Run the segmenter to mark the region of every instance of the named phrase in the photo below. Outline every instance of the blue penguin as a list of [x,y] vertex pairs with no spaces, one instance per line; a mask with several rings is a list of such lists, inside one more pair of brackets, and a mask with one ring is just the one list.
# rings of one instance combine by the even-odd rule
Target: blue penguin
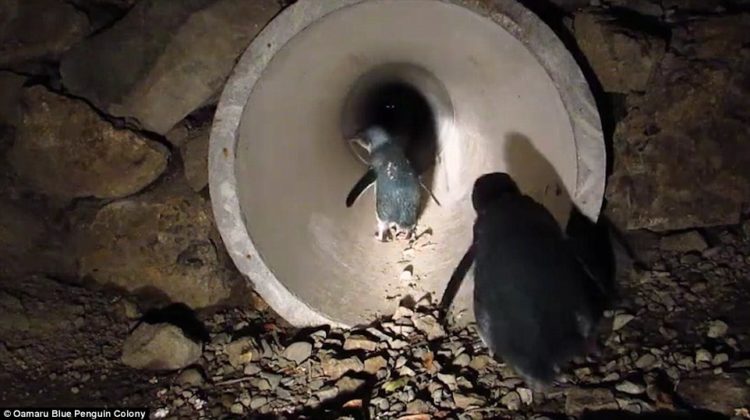
[[520,374],[531,387],[540,390],[553,383],[562,366],[575,357],[591,351],[596,342],[596,329],[603,310],[601,292],[567,241],[558,224],[546,208],[521,192],[512,178],[504,173],[492,173],[481,176],[475,183],[472,195],[472,202],[477,215],[472,246],[467,254],[473,256],[475,278],[474,309],[479,335],[492,354],[500,357]]
[[370,168],[355,186],[347,198],[347,207],[350,207],[367,186],[374,183],[376,200],[377,236],[380,241],[386,241],[387,234],[392,228],[396,228],[396,234],[405,233],[407,239],[411,238],[416,227],[421,197],[420,192],[420,182],[416,172],[407,158],[402,148],[383,127],[375,125],[368,128],[352,140],[357,142],[368,151]]

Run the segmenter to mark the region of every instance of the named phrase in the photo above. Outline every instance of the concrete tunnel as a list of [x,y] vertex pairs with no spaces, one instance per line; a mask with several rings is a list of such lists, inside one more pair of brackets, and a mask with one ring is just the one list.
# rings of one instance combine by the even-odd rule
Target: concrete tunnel
[[[530,11],[510,0],[300,0],[277,16],[250,45],[237,64],[223,91],[212,129],[209,162],[211,198],[219,230],[236,266],[274,310],[294,325],[357,325],[391,313],[403,298],[419,299],[428,293],[439,300],[452,273],[471,241],[474,212],[469,199],[474,180],[484,172],[507,171],[516,178],[522,190],[547,206],[561,224],[565,223],[573,202],[590,220],[598,219],[604,191],[606,156],[600,120],[590,89],[579,67],[556,35]],[[350,147],[344,138],[378,118],[378,108],[388,102],[408,111],[412,123],[407,151],[440,204],[425,195],[417,234],[425,233],[411,248],[403,241],[380,243],[375,238],[374,196],[372,188],[348,209],[344,197],[367,169],[360,153]],[[458,320],[471,321],[473,284],[469,275],[459,290],[452,308]]]

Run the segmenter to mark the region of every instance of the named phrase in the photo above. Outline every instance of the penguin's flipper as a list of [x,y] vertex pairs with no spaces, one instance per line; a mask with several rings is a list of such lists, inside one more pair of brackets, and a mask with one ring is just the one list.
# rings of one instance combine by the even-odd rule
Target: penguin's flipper
[[452,274],[441,299],[440,308],[444,315],[448,313],[448,309],[452,304],[455,297],[463,281],[474,262],[475,254],[475,249],[473,244],[466,252],[460,261],[458,265]]
[[351,207],[362,194],[371,186],[375,183],[377,177],[376,173],[371,167],[357,182],[353,187],[349,193],[346,198],[346,207]]
[[421,178],[418,178],[421,187],[429,194],[432,199],[438,206],[442,207],[440,202],[438,200],[434,194],[424,183]]

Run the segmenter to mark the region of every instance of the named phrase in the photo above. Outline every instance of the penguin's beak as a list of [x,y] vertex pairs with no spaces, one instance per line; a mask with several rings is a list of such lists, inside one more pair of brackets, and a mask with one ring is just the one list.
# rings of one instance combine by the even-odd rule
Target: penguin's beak
[[371,152],[371,149],[369,143],[363,140],[363,138],[359,135],[357,135],[347,140],[351,143],[358,145],[369,153]]

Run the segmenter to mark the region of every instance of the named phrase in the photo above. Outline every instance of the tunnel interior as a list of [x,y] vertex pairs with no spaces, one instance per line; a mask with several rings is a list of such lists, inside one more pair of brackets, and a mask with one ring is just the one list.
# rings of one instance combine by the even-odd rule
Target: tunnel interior
[[[474,214],[470,199],[473,182],[482,174],[495,171],[510,172],[524,192],[543,203],[563,225],[574,202],[588,217],[597,218],[602,199],[605,156],[595,106],[578,67],[554,35],[534,28],[526,34],[460,2],[406,1],[326,2],[330,9],[312,7],[308,1],[299,3],[275,19],[251,45],[226,86],[212,134],[210,168],[212,197],[217,223],[235,263],[276,311],[295,325],[309,325],[322,322],[345,325],[362,324],[394,310],[402,298],[439,297],[471,240]],[[344,205],[347,194],[366,171],[367,155],[346,141],[369,124],[380,124],[393,131],[436,201],[424,196],[416,234],[424,234],[416,244],[400,241],[381,243],[375,239],[375,209],[372,191],[364,193],[350,209]],[[454,311],[471,321],[472,280],[470,275],[455,297]],[[526,11],[513,3],[503,16],[529,17]]]

